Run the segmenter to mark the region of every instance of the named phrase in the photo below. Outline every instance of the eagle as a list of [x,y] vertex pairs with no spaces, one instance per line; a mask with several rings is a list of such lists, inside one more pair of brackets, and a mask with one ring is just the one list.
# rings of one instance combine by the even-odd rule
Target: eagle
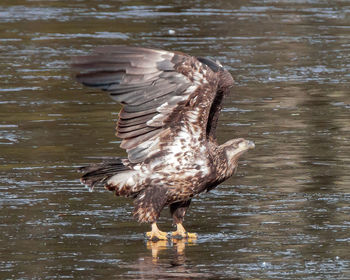
[[76,79],[85,86],[97,88],[108,92],[111,97],[122,105],[118,116],[116,136],[122,139],[120,147],[126,150],[128,157],[121,157],[80,168],[82,173],[81,182],[92,189],[97,185],[102,185],[107,189],[114,192],[116,196],[131,197],[134,202],[133,216],[140,222],[151,223],[151,231],[145,234],[150,240],[164,240],[168,238],[168,233],[158,230],[157,221],[163,208],[168,205],[177,230],[169,234],[176,238],[196,238],[197,234],[187,232],[183,225],[184,217],[192,198],[203,192],[208,192],[233,175],[237,169],[239,156],[255,146],[253,142],[240,138],[232,139],[219,146],[216,135],[216,129],[223,99],[234,85],[233,76],[218,62],[208,58],[192,56],[181,52],[128,46],[103,46],[95,49],[91,54],[72,58],[72,66],[76,73]]

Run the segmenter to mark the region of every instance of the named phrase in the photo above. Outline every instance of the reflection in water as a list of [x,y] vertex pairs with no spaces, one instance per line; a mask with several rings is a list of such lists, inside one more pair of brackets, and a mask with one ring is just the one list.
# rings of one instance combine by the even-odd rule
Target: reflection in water
[[153,263],[157,263],[158,261],[158,255],[160,250],[166,250],[168,247],[168,240],[161,240],[157,241],[147,241],[147,248],[151,250],[152,254],[152,261]]
[[207,279],[213,277],[213,275],[209,273],[203,273],[195,269],[186,262],[186,256],[185,251],[186,247],[197,245],[196,240],[176,239],[168,239],[170,240],[148,241],[146,245],[148,250],[151,251],[151,257],[150,255],[139,258],[137,266],[132,266],[133,269],[138,269],[137,276],[135,279],[177,279],[181,280],[194,279]]
[[164,250],[170,247],[174,248],[174,258],[172,262],[172,265],[176,266],[180,266],[184,264],[185,262],[185,249],[186,245],[188,246],[192,246],[196,244],[196,239],[175,239],[173,238],[169,240],[162,240],[154,242],[155,241],[147,241],[147,248],[151,250],[153,262],[156,263],[158,262],[158,255],[160,250]]

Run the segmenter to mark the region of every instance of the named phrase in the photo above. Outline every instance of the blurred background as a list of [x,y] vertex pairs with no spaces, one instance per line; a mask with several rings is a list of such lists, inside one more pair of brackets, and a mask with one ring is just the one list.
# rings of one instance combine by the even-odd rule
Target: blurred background
[[[350,96],[350,2],[345,0],[301,0],[133,1],[82,0],[70,1],[2,0],[0,4],[0,239],[0,279],[268,279],[350,279],[350,143]],[[75,81],[70,66],[70,57],[89,53],[96,46],[114,44],[152,47],[185,52],[195,56],[204,56],[219,60],[233,75],[237,84],[225,102],[218,129],[220,143],[235,137],[243,137],[255,142],[256,148],[243,156],[237,175],[210,192],[195,198],[185,220],[185,228],[200,235],[197,241],[172,241],[154,244],[145,242],[143,233],[149,229],[149,225],[139,225],[132,217],[133,201],[116,197],[100,188],[92,194],[80,184],[77,168],[88,163],[101,162],[105,157],[125,156],[114,133],[119,106],[104,93],[84,88]],[[160,219],[161,230],[173,230],[167,208]]]

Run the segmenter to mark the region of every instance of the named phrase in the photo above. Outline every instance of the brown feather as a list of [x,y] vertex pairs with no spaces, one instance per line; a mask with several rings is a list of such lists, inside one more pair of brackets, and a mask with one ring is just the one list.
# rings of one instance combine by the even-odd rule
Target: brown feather
[[130,119],[126,119],[120,118],[118,120],[118,127],[127,127],[136,125],[141,124],[145,124],[155,116],[158,114],[156,113],[152,113],[150,114],[144,115]]
[[137,137],[129,138],[124,139],[121,144],[120,147],[124,149],[128,150],[128,153],[131,153],[133,148],[135,148],[140,144],[159,134],[159,130],[155,129],[145,134],[142,134]]

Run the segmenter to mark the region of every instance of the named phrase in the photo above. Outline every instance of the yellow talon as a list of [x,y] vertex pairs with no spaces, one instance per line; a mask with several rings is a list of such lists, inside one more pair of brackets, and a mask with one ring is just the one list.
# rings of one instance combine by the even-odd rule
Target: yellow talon
[[195,233],[191,233],[187,232],[181,223],[177,223],[176,226],[177,226],[177,230],[174,232],[172,232],[172,237],[175,238],[180,239],[184,238],[191,239],[197,239],[197,234]]
[[191,233],[187,232],[187,238],[190,239],[197,239],[197,237],[198,237],[196,233]]
[[146,232],[146,237],[150,240],[154,241],[163,240],[167,240],[167,232],[160,231],[156,223],[152,223],[152,230],[150,232]]

